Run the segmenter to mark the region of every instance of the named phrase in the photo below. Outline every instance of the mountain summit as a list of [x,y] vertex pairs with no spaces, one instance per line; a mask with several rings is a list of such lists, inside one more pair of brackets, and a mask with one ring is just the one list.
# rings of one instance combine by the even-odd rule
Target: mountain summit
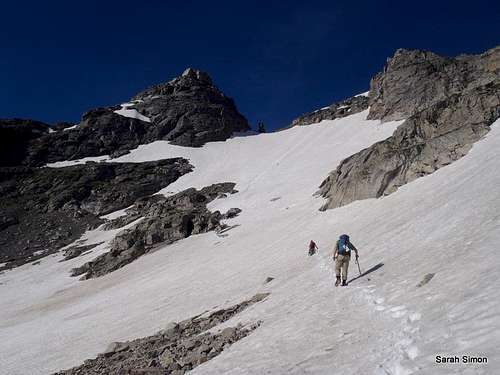
[[[121,155],[138,146],[160,140],[166,140],[176,145],[191,147],[199,147],[208,142],[226,140],[236,132],[249,131],[250,127],[245,117],[239,113],[233,100],[220,91],[213,83],[209,75],[199,70],[187,68],[182,75],[168,82],[154,86],[139,93],[129,102],[114,106],[93,109],[84,114],[80,124],[57,131],[33,134],[29,135],[29,143],[24,136],[18,137],[17,156],[16,160],[24,164],[39,166],[49,162],[78,159],[92,156],[111,155],[116,156]],[[9,133],[13,125],[9,123]],[[4,131],[0,126],[0,134]]]

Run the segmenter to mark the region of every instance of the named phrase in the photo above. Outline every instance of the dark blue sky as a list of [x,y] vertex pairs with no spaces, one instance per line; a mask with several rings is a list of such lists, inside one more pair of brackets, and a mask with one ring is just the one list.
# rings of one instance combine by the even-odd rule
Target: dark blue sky
[[0,117],[34,118],[51,123],[59,121],[78,121],[83,112],[95,107],[116,104],[126,100],[140,90],[153,84],[169,80],[190,66],[209,72],[218,87],[234,99],[240,111],[254,124],[261,119],[271,128],[283,127],[298,115],[368,89],[370,78],[383,67],[385,61],[398,47],[427,49],[446,55],[481,52],[500,43],[500,1],[469,1],[333,1],[167,1],[153,0],[131,1],[16,1],[2,2],[0,29]]

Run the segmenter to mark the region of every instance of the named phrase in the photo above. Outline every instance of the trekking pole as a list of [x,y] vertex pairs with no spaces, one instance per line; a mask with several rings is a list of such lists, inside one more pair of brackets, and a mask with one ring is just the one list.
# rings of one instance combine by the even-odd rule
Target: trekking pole
[[360,275],[361,277],[362,272],[361,271],[359,261],[357,256],[356,259],[356,264],[357,264]]

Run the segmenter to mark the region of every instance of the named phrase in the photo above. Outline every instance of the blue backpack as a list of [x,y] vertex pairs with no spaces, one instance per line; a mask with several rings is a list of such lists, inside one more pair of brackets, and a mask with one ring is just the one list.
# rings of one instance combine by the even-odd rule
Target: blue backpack
[[344,234],[339,237],[338,246],[338,254],[343,255],[345,255],[349,253],[350,252],[349,243],[349,236],[345,234]]

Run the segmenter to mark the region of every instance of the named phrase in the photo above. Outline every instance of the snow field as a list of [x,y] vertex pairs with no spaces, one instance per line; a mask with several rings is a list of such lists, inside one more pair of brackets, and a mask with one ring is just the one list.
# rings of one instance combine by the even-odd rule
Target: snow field
[[[181,156],[189,159],[196,169],[161,191],[169,195],[190,187],[200,187],[219,182],[236,182],[239,193],[212,202],[209,208],[224,211],[234,206],[244,210],[227,224],[236,226],[223,237],[210,233],[190,237],[142,257],[126,267],[101,278],[81,282],[68,276],[68,271],[106,250],[106,242],[84,257],[61,263],[58,255],[43,259],[39,266],[25,266],[0,275],[0,309],[0,335],[10,340],[0,340],[0,374],[46,373],[74,366],[102,351],[109,342],[126,340],[154,333],[172,320],[178,321],[211,309],[238,303],[258,292],[270,291],[271,295],[224,324],[263,322],[262,326],[214,359],[196,368],[192,374],[431,374],[494,373],[500,371],[498,349],[500,339],[498,261],[500,190],[493,188],[499,184],[500,130],[498,121],[484,139],[477,143],[466,157],[429,176],[414,181],[388,197],[357,202],[334,210],[319,212],[324,199],[312,196],[323,179],[346,157],[390,135],[399,124],[365,120],[367,111],[344,118],[280,132],[210,143],[199,149],[179,147],[161,141],[142,146],[115,161],[136,162]],[[340,233],[348,233],[360,251],[360,262],[363,272],[383,262],[380,268],[352,282],[348,288],[335,288],[330,251]],[[469,367],[434,364],[436,354],[489,356],[489,364]],[[109,241],[115,233],[95,231],[86,235],[91,242]],[[307,244],[313,238],[321,250],[313,257],[307,257]],[[426,286],[415,287],[428,272],[436,275]],[[354,261],[350,264],[350,279],[358,274]],[[270,284],[262,284],[268,275],[275,278]]]

